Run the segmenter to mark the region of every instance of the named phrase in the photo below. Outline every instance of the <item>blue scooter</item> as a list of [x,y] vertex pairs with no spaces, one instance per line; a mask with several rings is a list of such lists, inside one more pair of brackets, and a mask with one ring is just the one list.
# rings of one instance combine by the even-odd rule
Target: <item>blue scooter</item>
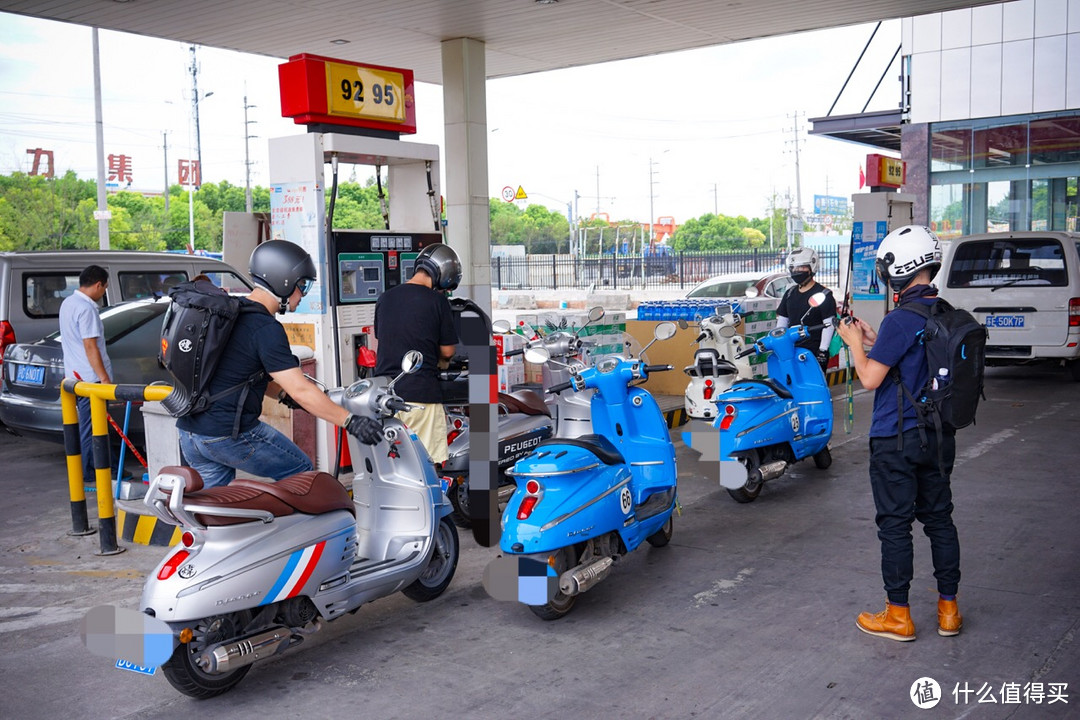
[[[642,388],[632,387],[633,382],[647,379],[651,372],[673,369],[671,365],[646,365],[639,359],[608,355],[593,367],[577,369],[570,381],[553,386],[547,392],[595,390],[591,402],[593,433],[573,438],[558,437],[543,441],[531,454],[518,461],[512,471],[518,486],[504,513],[500,549],[508,556],[529,557],[553,569],[559,584],[545,605],[528,605],[535,614],[546,621],[564,617],[574,606],[577,596],[607,577],[615,561],[646,541],[656,548],[666,545],[672,536],[677,474],[675,452],[664,416],[654,398]],[[654,341],[674,336],[676,328],[672,322],[663,322],[654,331]],[[547,361],[546,349],[536,348],[525,353],[531,363]]]
[[[737,502],[748,503],[756,499],[764,482],[782,476],[789,465],[811,456],[818,469],[828,469],[832,461],[829,446],[833,425],[832,399],[825,376],[813,353],[795,345],[814,329],[801,324],[792,327],[774,329],[735,357],[768,352],[768,377],[761,379],[741,379],[715,397],[718,413],[713,425],[719,430],[721,470],[720,483]],[[817,304],[824,301],[824,293],[818,293]]]

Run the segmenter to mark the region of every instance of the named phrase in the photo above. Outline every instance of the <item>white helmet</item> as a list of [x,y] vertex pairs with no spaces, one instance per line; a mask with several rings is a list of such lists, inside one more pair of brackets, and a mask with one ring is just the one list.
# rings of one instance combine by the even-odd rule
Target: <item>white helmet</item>
[[[815,250],[809,247],[802,247],[793,250],[788,256],[787,261],[787,271],[794,281],[800,284],[807,281],[811,276],[815,275],[818,267],[818,256]],[[806,266],[810,268],[809,275],[795,272],[797,267]]]
[[925,226],[909,225],[890,232],[882,241],[878,248],[876,256],[876,269],[879,277],[890,285],[894,292],[899,292],[921,271],[925,269],[930,270],[932,275],[940,268],[942,257],[941,243],[935,233]]

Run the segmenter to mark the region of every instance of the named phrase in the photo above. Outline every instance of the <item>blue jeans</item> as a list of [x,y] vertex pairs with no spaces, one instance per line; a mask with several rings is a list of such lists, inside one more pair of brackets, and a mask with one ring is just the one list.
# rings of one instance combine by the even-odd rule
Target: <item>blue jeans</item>
[[239,434],[235,440],[229,436],[213,437],[199,435],[183,430],[178,430],[181,449],[187,465],[198,471],[203,480],[204,487],[226,485],[234,479],[238,469],[252,475],[278,480],[313,469],[312,462],[298,446],[281,433],[264,422],[259,422],[253,429]]
[[932,562],[939,593],[946,595],[956,595],[960,578],[960,551],[957,531],[951,517],[953,509],[950,480],[955,454],[955,440],[953,432],[946,432],[942,439],[942,454],[943,468],[939,468],[936,435],[932,428],[927,428],[927,449],[920,448],[920,437],[917,428],[903,432],[903,449],[897,450],[897,436],[871,438],[870,475],[881,547],[883,582],[889,601],[893,603],[907,603],[910,583],[913,577],[913,549],[912,526],[916,518],[923,526],[923,530],[930,541]]

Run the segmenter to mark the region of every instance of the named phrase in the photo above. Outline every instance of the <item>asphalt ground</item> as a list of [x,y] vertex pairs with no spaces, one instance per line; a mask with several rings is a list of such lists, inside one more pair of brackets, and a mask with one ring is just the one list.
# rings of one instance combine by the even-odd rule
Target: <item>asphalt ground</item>
[[[860,633],[853,622],[859,611],[884,608],[867,464],[870,394],[856,391],[854,428],[845,434],[843,388],[838,388],[832,466],[823,472],[804,462],[768,484],[754,503],[739,506],[698,463],[696,454],[677,441],[682,512],[668,548],[643,547],[626,558],[562,620],[545,623],[517,603],[493,601],[481,586],[481,573],[496,551],[480,547],[464,532],[457,576],[444,596],[420,606],[400,594],[374,602],[331,624],[295,651],[257,665],[235,690],[211,701],[194,701],[175,692],[163,678],[119,670],[82,647],[78,621],[89,608],[106,603],[136,608],[144,577],[166,552],[160,547],[130,545],[118,556],[98,557],[98,536],[71,537],[64,457],[60,445],[0,436],[0,704],[0,716],[11,718],[178,718],[200,713],[233,718],[365,717],[370,718],[1060,718],[1080,716],[1080,556],[1076,488],[1080,455],[1080,388],[1060,369],[990,369],[977,426],[960,431],[953,487],[963,557],[959,602],[965,625],[959,637],[939,637],[936,630],[936,596],[927,539],[915,529],[916,570],[911,599],[918,640],[902,644]],[[940,688],[938,706],[922,711],[912,701],[913,684],[932,677]]]

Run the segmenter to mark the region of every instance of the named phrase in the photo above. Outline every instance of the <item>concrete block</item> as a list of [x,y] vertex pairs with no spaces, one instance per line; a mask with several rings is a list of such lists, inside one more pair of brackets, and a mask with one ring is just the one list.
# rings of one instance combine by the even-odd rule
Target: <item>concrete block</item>
[[626,310],[630,309],[631,298],[629,293],[612,291],[613,292],[596,292],[588,295],[585,303],[586,307],[600,306],[607,310]]

